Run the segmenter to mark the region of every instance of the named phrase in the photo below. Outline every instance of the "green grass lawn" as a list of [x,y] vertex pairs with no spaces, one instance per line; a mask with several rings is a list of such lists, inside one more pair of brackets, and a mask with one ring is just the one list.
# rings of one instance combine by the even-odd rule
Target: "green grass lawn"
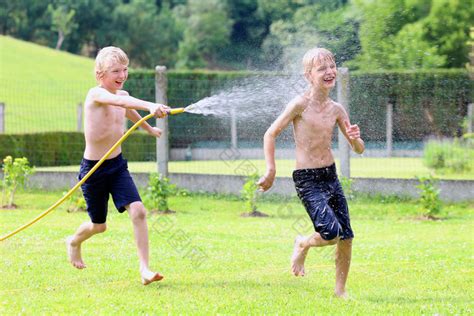
[[[435,173],[423,164],[422,158],[364,158],[351,158],[351,177],[357,177],[380,178],[394,178],[411,179],[421,176],[426,176],[432,173],[437,177],[444,179],[474,180],[474,161],[471,171],[462,173]],[[171,161],[169,164],[169,173],[176,173],[220,174],[235,175],[242,174],[242,166],[250,166],[249,170],[257,170],[262,175],[265,171],[265,160],[233,160],[229,161],[219,160],[213,160],[211,161]],[[290,177],[294,168],[295,164],[294,160],[277,160],[277,176],[284,177]],[[155,162],[129,162],[129,169],[133,172],[155,172],[157,169]],[[78,171],[79,166],[65,166],[61,167],[46,167],[36,168],[40,171]],[[338,161],[337,160],[338,169],[340,170]]]
[[[141,285],[137,271],[138,265],[130,220],[111,208],[108,221],[109,231],[92,239],[83,246],[84,259],[89,266],[80,272],[67,263],[64,241],[88,216],[84,213],[67,213],[63,206],[33,226],[0,244],[0,270],[2,278],[0,314],[166,314],[264,314],[324,315],[413,314],[437,315],[473,313],[473,204],[445,205],[441,221],[422,221],[415,219],[421,208],[416,202],[387,199],[349,201],[355,235],[352,264],[348,284],[350,299],[345,301],[333,297],[334,273],[333,248],[311,249],[307,259],[307,277],[295,278],[289,273],[289,258],[294,237],[299,233],[310,233],[311,226],[302,206],[295,200],[272,200],[260,203],[260,210],[270,214],[270,218],[244,218],[239,216],[243,211],[243,202],[233,198],[194,195],[170,198],[170,207],[178,212],[173,215],[149,215],[152,266],[166,275],[164,281],[145,287]],[[22,209],[0,211],[1,234],[8,232],[30,220],[57,200],[62,192],[42,192],[19,193],[16,202]],[[197,256],[186,255],[192,250]]]
[[67,131],[76,130],[76,114],[77,104],[84,101],[87,91],[96,84],[94,73],[94,60],[31,43],[0,35],[0,81],[2,85],[0,92],[0,102],[6,103],[5,133],[24,133],[56,130]]

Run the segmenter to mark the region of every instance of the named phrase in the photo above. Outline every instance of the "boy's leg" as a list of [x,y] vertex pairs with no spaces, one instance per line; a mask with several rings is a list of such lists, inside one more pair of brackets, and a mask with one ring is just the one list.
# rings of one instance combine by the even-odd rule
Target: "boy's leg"
[[81,244],[86,240],[98,233],[103,233],[106,229],[106,224],[97,224],[90,222],[86,222],[81,224],[73,236],[68,237],[66,241],[69,259],[73,266],[79,269],[82,269],[86,267],[82,259],[81,252]]
[[152,282],[161,280],[164,277],[157,273],[150,271],[149,266],[149,249],[148,228],[146,218],[146,210],[142,202],[137,201],[132,203],[128,206],[126,208],[128,211],[133,224],[134,230],[134,234],[137,247],[138,254],[140,265],[140,273],[142,278],[142,282],[146,285]]
[[348,239],[344,240],[339,240],[337,244],[336,251],[336,278],[335,295],[339,297],[346,297],[345,285],[347,280],[348,275],[350,266],[352,249],[352,239]]
[[294,249],[293,254],[291,258],[291,263],[292,273],[296,276],[304,276],[305,273],[304,268],[304,264],[306,257],[308,251],[310,247],[321,247],[335,244],[337,241],[337,239],[330,240],[326,240],[322,238],[320,234],[317,232],[308,237],[298,236],[295,240]]

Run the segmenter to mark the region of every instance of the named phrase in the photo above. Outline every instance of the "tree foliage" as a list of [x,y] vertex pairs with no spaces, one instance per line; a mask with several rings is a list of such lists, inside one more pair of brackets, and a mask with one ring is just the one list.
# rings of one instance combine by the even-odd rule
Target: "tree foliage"
[[153,0],[133,0],[128,3],[119,5],[114,11],[113,21],[122,21],[122,23],[116,23],[116,27],[115,40],[113,44],[119,46],[132,56],[131,60],[132,66],[139,66],[152,68],[159,63],[170,65],[174,64],[175,60],[175,54],[180,38],[180,33],[176,21],[171,12],[169,7],[166,3],[159,12]]
[[77,27],[77,23],[75,23],[74,19],[75,13],[76,13],[74,9],[70,10],[65,6],[61,5],[55,8],[50,4],[48,7],[48,11],[51,15],[51,23],[52,23],[51,27],[52,31],[57,32],[58,38],[55,49],[59,50],[60,49],[65,38],[67,36]]
[[383,1],[355,0],[354,5],[360,25],[359,36],[363,52],[350,64],[360,69],[379,68],[385,69],[404,68],[408,69],[450,67],[460,68],[467,62],[469,48],[467,42],[469,35],[469,26],[474,17],[474,7],[470,1],[430,0],[403,0]]
[[464,67],[468,61],[469,47],[469,27],[474,19],[474,7],[472,1],[450,0],[398,0],[384,1],[362,0],[142,0],[52,0],[48,1],[28,0],[0,0],[0,33],[75,53],[93,57],[101,47],[112,45],[120,46],[129,54],[133,67],[152,67],[158,64],[181,68],[239,68],[268,67],[270,63],[280,67],[299,59],[303,51],[315,45],[327,47],[335,53],[338,61],[354,69],[386,69],[403,68],[407,69]]
[[205,66],[213,66],[216,62],[216,56],[218,51],[229,43],[232,21],[228,16],[226,7],[222,1],[216,0],[189,0],[187,5],[181,12],[181,19],[185,20],[185,26],[183,40],[180,44],[178,52],[178,66],[185,68],[195,68]]

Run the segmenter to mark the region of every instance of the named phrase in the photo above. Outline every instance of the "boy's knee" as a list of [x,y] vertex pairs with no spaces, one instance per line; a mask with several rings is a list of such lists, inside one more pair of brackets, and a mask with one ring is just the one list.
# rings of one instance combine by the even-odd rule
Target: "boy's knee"
[[145,219],[146,217],[146,210],[142,202],[135,202],[130,205],[130,214],[133,221],[140,221]]
[[336,237],[330,240],[328,240],[328,242],[330,245],[334,245],[337,244],[340,239],[337,235]]
[[100,224],[93,223],[93,229],[95,233],[102,233],[106,231],[107,227],[106,223]]

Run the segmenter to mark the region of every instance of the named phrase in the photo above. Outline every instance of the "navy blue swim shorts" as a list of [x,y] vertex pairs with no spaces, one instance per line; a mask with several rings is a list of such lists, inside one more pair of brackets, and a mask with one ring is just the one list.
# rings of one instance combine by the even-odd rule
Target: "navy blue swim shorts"
[[324,168],[304,169],[298,169],[293,172],[293,179],[297,193],[314,225],[315,231],[319,233],[324,240],[331,240],[337,237],[344,239],[350,239],[354,237],[350,222],[347,202],[340,183],[337,177],[335,164]]
[[[102,165],[91,175],[81,187],[85,199],[87,204],[87,211],[92,223],[101,224],[106,222],[108,207],[109,194],[111,194],[117,210],[121,213],[126,210],[125,206],[137,201],[141,201],[138,191],[128,170],[127,160],[124,159],[120,153],[117,157],[104,161]],[[83,158],[80,167],[78,178],[80,180],[91,170],[98,161],[94,160],[90,160]]]

